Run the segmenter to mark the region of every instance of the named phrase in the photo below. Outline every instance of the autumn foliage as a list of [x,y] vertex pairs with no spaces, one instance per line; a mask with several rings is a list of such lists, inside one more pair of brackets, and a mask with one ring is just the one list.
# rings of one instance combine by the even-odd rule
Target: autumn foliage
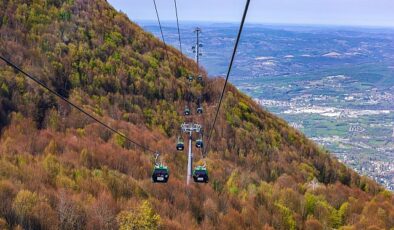
[[[201,94],[205,113],[200,121],[206,129],[210,126],[223,83],[221,79],[207,78],[205,73],[203,85],[193,81],[190,95],[186,93],[188,87],[187,74],[196,74],[197,66],[187,58],[182,62],[180,53],[170,46],[167,59],[163,44],[132,22],[123,14],[116,11],[103,0],[6,0],[0,2],[0,53],[24,68],[57,92],[139,143],[161,152],[165,163],[170,167],[171,177],[167,185],[154,185],[149,179],[153,164],[153,156],[105,129],[10,68],[0,61],[0,229],[331,229],[389,229],[394,227],[394,196],[371,180],[360,176],[330,156],[327,152],[287,125],[284,121],[265,111],[250,99],[230,85],[213,135],[207,162],[211,177],[209,184],[185,187],[186,155],[175,150],[175,141],[179,131],[179,124],[184,121],[182,114],[185,98],[191,97],[193,101]],[[199,161],[199,153],[194,158]]]

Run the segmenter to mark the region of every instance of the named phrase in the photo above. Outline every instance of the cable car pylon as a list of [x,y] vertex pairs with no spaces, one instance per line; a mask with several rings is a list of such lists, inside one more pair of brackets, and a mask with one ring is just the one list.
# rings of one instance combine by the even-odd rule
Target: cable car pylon
[[197,64],[198,70],[200,66],[199,65],[199,56],[203,56],[202,55],[200,51],[200,48],[204,47],[203,46],[200,42],[200,38],[199,36],[202,31],[201,28],[197,27],[196,27],[194,31],[196,34],[196,45],[192,47],[193,51],[194,54],[195,52],[195,56]]
[[192,145],[193,137],[193,133],[201,133],[202,126],[200,124],[190,123],[183,123],[181,126],[181,128],[183,132],[188,134],[189,135],[188,152],[188,158],[187,171],[187,175],[186,182],[188,186],[190,183],[190,179],[192,178],[192,174],[193,156],[192,148],[193,144]]

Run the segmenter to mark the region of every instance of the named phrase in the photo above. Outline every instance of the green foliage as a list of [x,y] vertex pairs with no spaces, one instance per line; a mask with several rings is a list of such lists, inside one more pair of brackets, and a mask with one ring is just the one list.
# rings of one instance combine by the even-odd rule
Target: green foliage
[[0,91],[2,95],[7,96],[9,95],[9,89],[7,85],[3,83],[1,83],[0,86]]
[[59,130],[61,121],[61,118],[56,110],[52,109],[53,110],[50,110],[48,117],[48,128],[50,128],[54,130]]
[[117,220],[119,225],[119,229],[122,230],[151,230],[158,229],[160,225],[160,216],[156,214],[152,208],[151,207],[148,201],[143,201],[143,202],[140,207],[135,210],[131,211],[124,211],[120,213],[117,217]]
[[71,12],[63,10],[62,9],[59,13],[59,19],[63,21],[70,21],[71,17]]
[[310,193],[306,193],[305,196],[305,206],[307,214],[313,214],[317,203],[318,202],[318,198],[314,195]]
[[317,202],[316,205],[315,209],[318,209],[319,219],[322,220],[325,225],[335,228],[337,228],[341,225],[342,219],[341,221],[341,217],[336,209],[329,205],[327,201],[323,200]]
[[62,188],[76,190],[78,188],[76,183],[71,179],[69,177],[62,175],[60,175],[56,177],[56,185],[58,188]]
[[235,172],[234,170],[228,179],[227,178],[226,186],[229,193],[233,195],[237,195],[239,191],[239,187],[238,186],[240,182],[238,181],[240,180],[239,176],[239,172],[235,170]]
[[121,147],[125,147],[126,145],[126,138],[118,134],[115,134],[115,141],[116,145],[120,146]]
[[305,176],[304,176],[307,181],[312,181],[315,177],[317,173],[315,169],[312,166],[305,163],[302,163],[298,166],[300,170]]
[[153,114],[153,110],[151,109],[144,109],[144,116],[146,120],[147,123],[151,125],[152,123]]
[[341,221],[340,220],[340,225],[343,225],[345,222],[346,215],[349,210],[349,204],[348,202],[344,202],[341,206],[338,211],[338,216],[340,217]]
[[387,190],[383,190],[385,191],[381,191],[379,195],[383,196],[384,197],[389,200],[390,199],[394,198],[393,197],[393,193]]
[[105,36],[105,42],[110,44],[114,46],[118,46],[121,45],[121,44],[123,40],[123,36],[119,32],[113,31],[111,32]]
[[114,198],[116,199],[123,198],[129,198],[133,196],[133,195],[137,197],[146,197],[146,194],[132,179],[125,176],[115,171],[110,171],[104,170],[106,171],[95,171],[100,174],[96,175],[104,182]]
[[305,202],[306,210],[308,215],[312,215],[318,218],[319,221],[323,223],[327,226],[330,226],[334,228],[337,228],[343,224],[343,222],[344,216],[348,207],[347,203],[342,204],[342,205],[339,210],[337,210],[330,205],[322,196],[316,196],[312,194],[306,192],[305,197]]
[[34,207],[38,202],[38,195],[27,190],[22,190],[20,191],[19,191],[13,203],[13,208],[18,216],[23,219],[27,217],[32,214],[32,211]]
[[250,112],[250,109],[248,105],[246,104],[245,103],[245,102],[240,101],[238,105],[239,105],[240,109],[244,112]]
[[61,165],[55,155],[50,154],[46,156],[43,162],[43,166],[45,170],[52,179],[53,179],[60,173],[61,169]]
[[284,229],[295,230],[297,226],[296,227],[296,222],[293,216],[293,215],[292,211],[285,206],[281,205],[283,204],[276,203],[275,206],[279,211],[279,212],[282,216],[281,215],[282,224],[284,225]]

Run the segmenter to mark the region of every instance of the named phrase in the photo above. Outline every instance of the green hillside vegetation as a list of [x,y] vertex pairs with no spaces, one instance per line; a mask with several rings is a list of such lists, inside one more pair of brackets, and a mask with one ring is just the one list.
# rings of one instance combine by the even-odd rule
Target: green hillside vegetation
[[[374,182],[350,170],[281,119],[263,110],[249,98],[230,85],[214,133],[207,163],[210,174],[210,184],[185,186],[186,154],[175,150],[176,137],[179,133],[179,126],[184,120],[182,113],[188,89],[187,74],[197,74],[197,64],[185,57],[183,63],[180,53],[170,46],[167,59],[163,43],[133,23],[123,14],[116,11],[103,0],[2,0],[0,4],[0,53],[24,68],[61,94],[118,130],[147,147],[159,150],[171,171],[171,177],[167,185],[151,184],[150,175],[153,165],[153,156],[105,129],[10,68],[0,61],[0,229],[316,229],[389,229],[394,227],[394,199],[392,193],[384,190]],[[208,78],[204,72],[204,84],[193,83],[191,90],[193,99],[203,94],[204,118],[199,119],[206,129],[210,126],[224,80]],[[200,159],[196,152],[195,159]]]

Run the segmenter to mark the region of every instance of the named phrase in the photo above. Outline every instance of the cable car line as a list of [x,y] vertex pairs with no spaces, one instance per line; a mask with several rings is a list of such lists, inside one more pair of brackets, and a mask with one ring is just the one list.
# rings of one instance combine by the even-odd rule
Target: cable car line
[[69,100],[50,88],[37,78],[26,72],[21,68],[9,60],[4,57],[0,55],[0,59],[4,61],[5,63],[11,67],[24,75],[28,78],[35,82],[39,85],[47,90],[59,98],[67,103],[71,106],[76,109],[107,129],[116,134],[122,137],[126,140],[145,151],[157,154],[157,151],[154,151],[131,139],[125,135],[113,128],[103,122],[80,107]]
[[[204,143],[204,139],[201,125],[193,122],[189,123],[183,123],[181,126],[182,132],[189,134],[189,146],[187,181],[187,185],[192,177],[195,183],[208,183],[209,177],[205,159],[209,148],[212,135],[226,90],[227,85],[234,61],[244,25],[250,2],[250,0],[246,0],[246,5],[243,14],[237,37],[226,76],[225,82],[220,97],[212,125],[209,129],[206,146]],[[152,174],[152,181],[155,183],[167,183],[170,174],[169,173],[169,168],[159,161],[160,153],[149,148],[133,140],[124,134],[113,128],[72,102],[64,96],[49,87],[39,79],[28,73],[18,66],[6,58],[0,55],[0,59],[4,61],[8,65],[50,92],[97,123],[114,133],[147,152],[154,153],[154,166]],[[192,170],[193,155],[192,150],[193,133],[197,133],[198,137],[195,144],[195,147],[200,150],[204,164],[196,167]],[[153,0],[158,23],[160,28],[161,37],[164,44],[165,53],[169,62],[168,47],[165,41],[164,35],[157,7],[156,0]],[[187,110],[185,109],[185,116],[191,115],[191,108],[190,104],[191,100],[191,90],[194,77],[190,75],[188,76],[189,84],[187,95],[186,95],[188,114],[186,114]],[[182,63],[184,61],[179,23],[178,12],[176,0],[174,0],[175,10],[177,22],[178,36]],[[197,57],[196,55],[198,75],[200,71],[199,64],[199,48],[203,46],[199,42],[199,32],[202,31],[198,28],[196,29],[197,35]],[[177,142],[177,150],[181,152],[184,148],[184,141],[182,136],[179,136]],[[203,113],[203,110],[199,100],[198,101],[197,115]],[[202,83],[202,77],[198,76],[198,82]]]
[[169,60],[169,57],[167,49],[167,44],[166,44],[164,36],[162,27],[158,11],[156,3],[156,0],[153,0],[154,5],[157,18],[157,19],[160,29],[162,40],[164,44],[165,48],[165,52],[168,60]]
[[226,77],[222,92],[220,98],[216,111],[215,117],[213,122],[210,128],[210,130],[208,134],[207,148],[205,150],[205,154],[203,155],[206,155],[209,147],[210,146],[210,142],[212,135],[218,116],[221,106],[222,102],[225,92],[228,81],[232,68],[235,57],[239,43],[243,29],[247,14],[250,2],[250,0],[247,0],[246,3],[242,18],[237,37],[236,41],[231,58]]
[[[193,122],[187,124],[185,123],[181,124],[182,131],[189,134],[187,175],[187,185],[189,185],[190,177],[192,177],[195,183],[208,183],[209,179],[208,171],[206,165],[206,157],[214,128],[217,121],[218,116],[224,96],[229,77],[231,72],[237,50],[243,29],[249,7],[250,0],[247,0],[246,3],[241,22],[234,48],[231,58],[225,81],[218,105],[216,111],[213,122],[210,128],[206,147],[204,144],[202,132],[202,126]],[[204,164],[196,167],[192,170],[193,156],[192,149],[193,133],[197,132],[199,136],[195,143],[195,147],[200,150]],[[184,111],[184,116],[191,116],[191,110],[190,103],[191,97],[190,92],[194,78],[191,74],[188,77],[189,84],[188,91],[186,96],[187,104]],[[196,53],[196,58],[198,75],[200,71],[199,66],[199,55],[200,57],[199,48],[203,46],[199,42],[199,34],[202,30],[197,27],[195,31],[197,37],[196,46],[193,46],[193,53]],[[176,148],[179,152],[184,150],[184,142],[182,136],[178,136]],[[203,111],[199,100],[197,100],[197,115],[203,113]],[[178,35],[181,49],[181,45],[178,15],[177,16]],[[198,82],[202,83],[202,77],[198,76]],[[175,6],[176,8],[176,0],[174,0]],[[177,8],[176,13],[177,15]]]
[[[153,183],[167,183],[167,182],[169,178],[169,171],[168,166],[166,166],[161,163],[159,165],[158,160],[159,155],[158,153],[155,157],[155,162],[154,169],[152,173],[152,179]],[[154,5],[158,23],[163,43],[164,43],[167,59],[170,63],[170,61],[168,53],[168,47],[165,41],[163,30],[160,19],[159,14],[157,7],[156,1],[154,0],[153,1]],[[178,32],[179,45],[180,45],[181,59],[182,65],[184,61],[183,56],[181,38],[180,30],[179,25],[178,12],[176,0],[174,0],[175,11],[176,15]],[[181,152],[184,148],[184,143],[183,138],[179,135],[177,142],[177,150]],[[188,104],[185,108],[184,113],[185,117],[191,115],[190,105],[189,101]]]
[[181,60],[183,64],[184,61],[182,47],[181,36],[179,22],[178,11],[177,2],[178,1],[174,0],[175,11],[176,15],[177,27],[178,33],[179,47],[180,45]]

